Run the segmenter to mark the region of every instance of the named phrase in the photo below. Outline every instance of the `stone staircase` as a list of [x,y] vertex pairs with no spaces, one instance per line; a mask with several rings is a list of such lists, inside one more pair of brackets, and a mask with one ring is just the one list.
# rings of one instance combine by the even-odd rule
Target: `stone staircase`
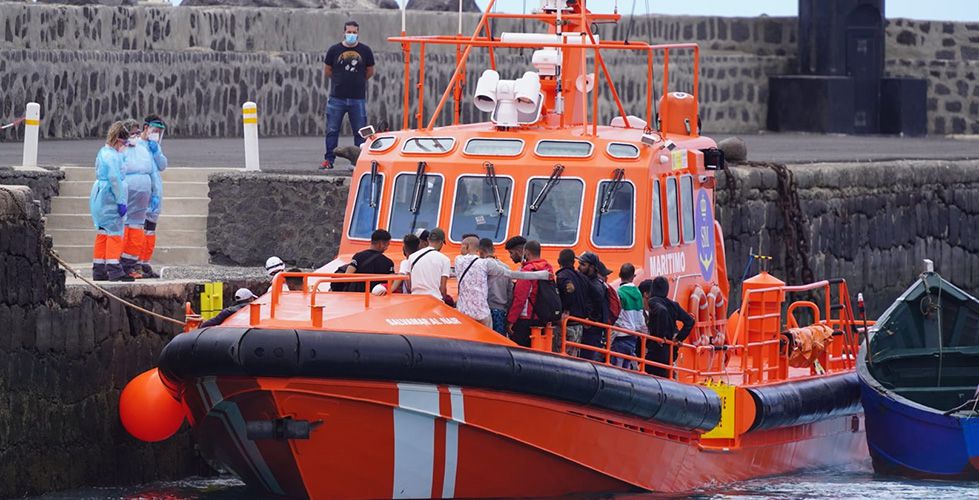
[[[206,234],[208,210],[208,175],[224,169],[192,168],[170,168],[163,172],[164,192],[163,209],[157,228],[157,243],[152,262],[155,266],[194,265],[207,265],[209,257],[206,246]],[[51,212],[47,215],[46,232],[52,236],[55,250],[69,263],[90,264],[95,232],[89,210],[89,197],[95,174],[94,167],[62,167],[66,177],[60,184],[59,195],[51,199]]]

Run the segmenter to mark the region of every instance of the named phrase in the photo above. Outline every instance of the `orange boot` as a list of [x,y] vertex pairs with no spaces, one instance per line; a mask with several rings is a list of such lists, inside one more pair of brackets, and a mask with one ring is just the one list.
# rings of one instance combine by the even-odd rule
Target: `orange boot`
[[138,265],[144,241],[144,231],[142,227],[138,226],[127,226],[125,229],[122,251],[120,258],[120,263],[125,273],[134,278],[142,278],[141,270]]
[[104,281],[108,280],[108,275],[106,267],[106,254],[107,236],[104,231],[99,230],[97,233],[93,250],[93,268],[92,270],[93,280],[98,281]]

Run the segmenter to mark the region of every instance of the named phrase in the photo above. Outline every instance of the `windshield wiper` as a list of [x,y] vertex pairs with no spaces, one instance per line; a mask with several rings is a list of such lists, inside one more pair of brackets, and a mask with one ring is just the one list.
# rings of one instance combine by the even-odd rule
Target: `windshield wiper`
[[541,191],[535,198],[528,210],[533,213],[539,210],[541,205],[545,200],[550,190],[560,181],[560,177],[564,170],[564,166],[561,164],[556,164],[552,173],[543,187]]
[[607,190],[600,209],[600,213],[603,214],[607,213],[616,193],[621,187],[624,174],[624,169],[614,169],[612,184]]
[[418,210],[419,211],[424,191],[424,185],[426,178],[425,173],[425,169],[427,165],[426,161],[419,161],[416,172],[416,176],[412,198],[412,202],[409,208],[410,212],[417,215]]
[[486,180],[490,185],[492,189],[497,213],[501,215],[504,214],[503,203],[498,184],[494,166],[491,162],[487,161],[483,163],[486,170]]
[[369,206],[372,208],[377,208],[377,193],[376,180],[378,172],[378,164],[376,160],[371,160],[371,172],[370,183],[371,187],[370,191]]

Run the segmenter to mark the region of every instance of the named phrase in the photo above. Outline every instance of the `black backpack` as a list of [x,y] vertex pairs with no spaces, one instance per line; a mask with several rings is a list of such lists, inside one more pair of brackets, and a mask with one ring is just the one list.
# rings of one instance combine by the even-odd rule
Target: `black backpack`
[[562,302],[555,282],[551,280],[537,280],[537,291],[536,300],[533,307],[533,310],[538,319],[545,322],[555,323],[560,320],[562,313]]

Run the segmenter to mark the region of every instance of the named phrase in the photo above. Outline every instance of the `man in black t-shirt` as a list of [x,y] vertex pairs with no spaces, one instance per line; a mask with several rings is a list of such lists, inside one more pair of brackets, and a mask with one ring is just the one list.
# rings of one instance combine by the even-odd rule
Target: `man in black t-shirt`
[[325,142],[326,151],[320,168],[331,169],[335,160],[334,150],[338,144],[340,130],[344,115],[348,115],[354,134],[355,145],[359,147],[365,140],[356,132],[367,124],[366,103],[367,80],[373,76],[375,62],[372,50],[365,44],[359,42],[359,25],[351,19],[344,24],[344,40],[330,47],[324,58],[324,76],[332,79],[331,91],[326,110],[327,128]]
[[[362,274],[394,274],[395,270],[393,261],[384,255],[390,244],[391,235],[387,230],[379,229],[373,232],[371,238],[371,248],[355,254],[346,269],[347,274],[357,273]],[[364,283],[349,283],[344,290],[355,292],[364,292]],[[383,282],[373,282],[370,284],[372,289]]]

